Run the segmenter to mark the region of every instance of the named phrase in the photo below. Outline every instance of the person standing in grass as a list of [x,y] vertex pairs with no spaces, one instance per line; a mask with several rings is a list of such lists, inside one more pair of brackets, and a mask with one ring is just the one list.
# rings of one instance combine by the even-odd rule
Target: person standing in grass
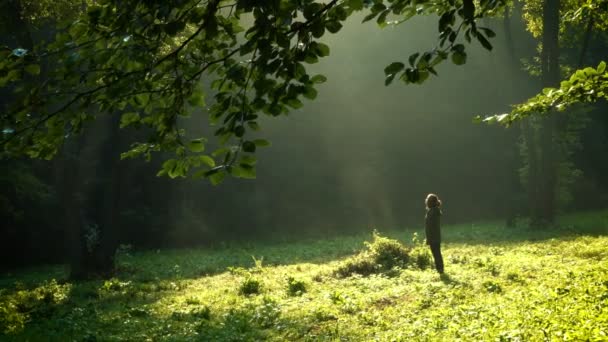
[[437,271],[442,275],[444,271],[444,266],[440,248],[441,240],[440,221],[442,213],[441,210],[441,202],[437,195],[433,194],[428,194],[425,201],[426,208],[425,223],[425,228],[426,242],[430,247],[434,260]]

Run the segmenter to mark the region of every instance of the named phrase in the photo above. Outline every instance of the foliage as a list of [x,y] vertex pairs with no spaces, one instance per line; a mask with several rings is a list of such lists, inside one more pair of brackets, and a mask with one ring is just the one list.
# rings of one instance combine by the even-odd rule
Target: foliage
[[14,222],[22,221],[24,218],[23,208],[36,204],[42,205],[47,204],[55,197],[51,187],[36,176],[31,165],[22,162],[18,162],[11,164],[5,162],[0,164],[0,188],[5,189],[0,196],[0,216]]
[[[436,74],[435,66],[450,57],[455,64],[466,63],[465,45],[457,40],[462,34],[467,42],[476,39],[484,48],[491,49],[489,39],[495,35],[490,29],[477,26],[477,20],[494,14],[503,4],[503,0],[429,2],[391,1],[334,0],[327,3],[282,1],[253,3],[246,1],[175,1],[153,2],[104,0],[90,4],[84,14],[59,26],[59,33],[53,42],[30,51],[20,47],[0,51],[0,85],[14,90],[12,107],[0,116],[0,124],[4,130],[2,144],[5,155],[51,159],[66,139],[83,130],[87,122],[105,114],[121,116],[120,125],[124,128],[148,127],[149,139],[135,142],[122,156],[128,158],[143,156],[149,159],[153,152],[170,151],[175,157],[165,161],[159,174],[171,177],[206,177],[214,184],[220,183],[227,174],[244,178],[255,178],[255,150],[269,144],[266,140],[252,137],[252,131],[259,130],[259,115],[279,116],[303,105],[302,99],[314,99],[317,93],[316,86],[326,80],[325,76],[308,74],[306,67],[329,55],[331,48],[319,40],[326,32],[337,33],[351,13],[368,11],[364,21],[375,19],[380,26],[404,22],[413,16],[435,14],[439,16],[440,47],[424,53],[415,53],[408,58],[409,68],[399,61],[385,67],[388,84],[396,77],[407,83],[421,83],[431,74]],[[190,137],[178,126],[180,119],[190,115],[195,109],[209,112],[211,124],[220,126],[213,132],[221,146],[211,152],[206,149],[212,142],[206,137]],[[31,78],[44,78],[45,82],[30,83]],[[387,20],[394,15],[397,21]]]
[[345,260],[334,272],[338,277],[346,277],[355,274],[366,276],[382,272],[389,271],[396,267],[405,267],[409,259],[409,250],[398,241],[379,235],[375,230],[372,237],[372,242],[365,242],[365,249],[356,255]]
[[[595,30],[604,30],[608,29],[608,16],[606,11],[608,8],[608,1],[602,0],[560,0],[560,10],[562,21],[560,28],[560,33],[564,33],[569,26],[581,26],[587,23],[590,17],[595,17],[593,23]],[[543,1],[539,0],[533,0],[523,2],[523,16],[528,30],[536,39],[542,35],[542,13]]]
[[419,239],[418,234],[414,232],[412,240],[413,247],[409,253],[410,263],[415,266],[422,270],[427,268],[431,266],[433,261],[431,253],[429,248],[423,240]]
[[262,285],[260,281],[256,278],[250,276],[250,277],[246,278],[241,284],[239,288],[239,293],[243,294],[244,295],[249,295],[258,294],[260,293],[262,289]]
[[[440,277],[434,270],[402,269],[393,277],[377,274],[344,278],[325,277],[315,278],[317,274],[329,274],[343,262],[333,251],[337,246],[353,251],[370,235],[346,236],[340,242],[320,240],[279,247],[261,243],[251,247],[257,254],[266,256],[265,272],[255,276],[263,277],[265,294],[261,296],[241,296],[235,286],[244,278],[242,274],[225,271],[226,263],[234,267],[250,267],[252,251],[239,246],[215,250],[191,250],[152,252],[134,252],[129,259],[137,272],[120,274],[112,281],[95,281],[62,285],[50,292],[66,297],[43,316],[31,315],[22,328],[0,335],[2,341],[75,340],[153,340],[157,341],[298,340],[406,340],[411,341],[444,340],[601,340],[605,339],[608,318],[605,307],[608,302],[608,211],[560,217],[561,228],[550,230],[530,230],[524,227],[508,229],[494,222],[480,222],[445,226],[443,232],[447,276]],[[56,277],[58,273],[28,271],[23,273],[0,277],[1,303],[16,302],[15,298],[32,296],[46,279]],[[302,296],[289,296],[285,290],[285,280],[289,275],[297,279],[316,279]],[[181,264],[182,277],[176,281],[166,267]],[[114,295],[100,297],[98,290],[105,287]],[[385,232],[390,236],[405,236],[403,230]],[[201,268],[217,270],[210,274],[200,275]],[[0,312],[8,306],[0,304]]]
[[50,316],[54,313],[54,306],[66,301],[71,285],[59,285],[55,279],[52,279],[31,290],[24,289],[20,289],[13,293],[7,294],[0,291],[0,333],[9,334],[20,331],[24,328],[26,323],[32,319],[43,319]]
[[487,123],[499,123],[508,126],[514,122],[535,114],[547,114],[553,111],[563,111],[575,104],[580,103],[591,103],[608,99],[608,70],[606,70],[606,62],[601,62],[597,68],[589,67],[576,71],[568,80],[562,81],[559,88],[547,88],[543,90],[542,94],[539,94],[522,104],[516,105],[510,113],[489,116],[485,118],[477,117],[477,119]]
[[304,280],[298,279],[295,278],[291,276],[287,278],[287,293],[291,296],[299,296],[307,292],[307,288],[310,286]]

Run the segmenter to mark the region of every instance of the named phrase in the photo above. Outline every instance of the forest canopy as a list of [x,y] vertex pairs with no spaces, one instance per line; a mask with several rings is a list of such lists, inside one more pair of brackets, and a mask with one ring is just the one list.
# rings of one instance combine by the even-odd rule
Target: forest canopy
[[[65,140],[82,131],[88,121],[107,115],[118,117],[120,128],[147,126],[149,134],[145,139],[137,139],[122,155],[123,159],[141,156],[150,159],[152,152],[170,152],[175,156],[165,161],[159,174],[173,178],[186,176],[207,177],[215,184],[220,182],[226,173],[243,178],[255,177],[255,150],[270,143],[263,139],[251,139],[249,132],[259,130],[259,115],[278,116],[303,106],[303,99],[314,100],[317,95],[316,85],[327,80],[323,74],[308,74],[307,66],[330,54],[330,47],[320,40],[324,35],[338,33],[347,18],[357,12],[365,12],[364,21],[375,21],[379,26],[398,25],[416,15],[437,15],[439,39],[435,48],[408,56],[405,62],[394,62],[384,68],[387,86],[396,78],[405,83],[422,83],[431,75],[437,75],[436,66],[448,58],[456,65],[465,64],[467,57],[465,43],[476,41],[488,50],[492,48],[489,39],[495,36],[493,31],[478,24],[478,19],[497,14],[505,4],[502,0],[417,2],[409,1],[369,1],[357,0],[321,2],[309,1],[129,1],[100,1],[82,6],[82,14],[67,18],[57,25],[57,35],[47,44],[3,49],[0,67],[0,85],[12,88],[14,101],[2,113],[3,155],[49,159],[53,157]],[[178,127],[178,117],[189,116],[196,107],[208,110],[220,146],[211,152],[206,149],[210,137],[185,138],[185,129]],[[70,11],[68,2],[56,9],[61,12]]]

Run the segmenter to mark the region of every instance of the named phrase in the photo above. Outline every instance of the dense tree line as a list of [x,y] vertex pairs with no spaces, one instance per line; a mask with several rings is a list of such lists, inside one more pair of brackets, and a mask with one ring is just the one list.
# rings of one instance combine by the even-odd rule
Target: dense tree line
[[[49,117],[46,135],[32,135],[34,146],[16,138],[5,145],[7,155],[24,148],[27,156],[56,158],[52,161],[35,161],[21,157],[2,160],[2,235],[3,266],[70,260],[74,277],[112,271],[114,253],[119,244],[131,244],[137,248],[158,248],[216,244],[226,241],[346,232],[377,226],[418,225],[421,194],[434,186],[451,200],[449,219],[457,222],[480,218],[527,216],[528,206],[514,171],[519,167],[518,151],[504,146],[517,146],[517,131],[469,125],[472,113],[462,109],[471,106],[489,112],[496,110],[484,99],[447,89],[433,96],[446,104],[444,111],[453,117],[428,118],[444,122],[426,130],[434,135],[415,139],[399,134],[407,119],[393,119],[400,125],[375,132],[383,141],[373,143],[374,131],[358,141],[340,140],[338,127],[357,128],[336,120],[327,127],[313,125],[304,130],[268,123],[274,147],[258,153],[260,161],[256,171],[252,153],[267,143],[256,136],[259,123],[266,122],[255,113],[262,111],[270,117],[286,112],[327,111],[337,108],[324,95],[302,108],[302,98],[315,99],[326,78],[321,75],[309,76],[298,59],[310,64],[329,53],[327,45],[318,39],[326,32],[338,32],[349,15],[366,8],[367,17],[386,27],[391,11],[407,17],[411,8],[404,1],[402,8],[387,7],[380,1],[329,2],[325,7],[313,2],[281,8],[278,14],[268,15],[273,6],[236,2],[237,10],[253,12],[259,33],[250,38],[257,46],[239,45],[241,54],[259,62],[249,69],[239,67],[241,60],[230,60],[226,52],[215,82],[197,81],[183,85],[173,70],[188,64],[178,59],[188,39],[196,40],[197,27],[190,24],[178,25],[183,18],[202,19],[201,31],[222,29],[211,46],[197,46],[202,51],[229,51],[237,42],[228,35],[239,26],[211,0],[206,6],[186,7],[187,1],[176,3],[178,21],[165,3],[145,6],[133,1],[133,10],[145,17],[153,8],[165,21],[159,32],[143,29],[97,7],[87,10],[87,3],[55,2],[56,7],[30,9],[33,3],[15,0],[5,3],[1,42],[8,47],[3,56],[12,58],[57,33],[65,35],[51,16],[74,22],[81,11],[87,13],[88,27],[73,23],[60,43],[88,44],[87,34],[97,34],[107,44],[140,44],[113,51],[123,59],[133,58],[137,63],[120,66],[116,74],[87,70],[97,78],[123,85],[90,101],[99,101],[81,116],[77,110],[64,117]],[[449,57],[453,63],[484,67],[470,60],[480,53],[456,43],[457,34],[472,34],[487,49],[494,33],[487,26],[476,31],[474,23],[499,8],[502,2],[488,1],[476,10],[467,2],[449,2],[438,10],[441,48],[408,57],[410,65],[395,61],[385,68],[387,85],[397,78],[406,83],[421,83],[436,72],[433,67]],[[590,108],[589,124],[575,135],[584,148],[570,152],[571,159],[587,176],[577,180],[567,208],[604,207],[607,182],[605,149],[608,126],[603,105]],[[560,56],[573,61],[582,56],[586,66],[596,63],[607,47],[605,33],[598,31],[588,39],[575,27],[568,27],[573,48],[563,50]],[[59,60],[71,86],[83,84],[74,98],[80,101],[97,92],[97,83],[82,79],[83,61],[71,61],[69,56]],[[222,122],[213,133],[209,128],[191,129],[206,124],[183,117],[194,107],[202,106],[204,90],[216,95],[210,110],[212,121]],[[38,64],[25,59],[23,82],[33,84],[53,75],[53,60],[42,57]],[[148,89],[145,80],[129,80],[139,65],[149,63],[160,69],[159,89]],[[290,89],[265,77],[275,52],[280,51],[286,70],[276,76],[297,85]],[[227,178],[220,187],[179,177],[199,168],[213,184],[222,181],[226,173],[242,178],[257,176],[256,182]],[[540,85],[537,79],[521,74],[531,87],[511,94],[513,103],[533,93]],[[105,36],[96,25],[104,19],[124,31],[122,36]],[[280,26],[271,50],[265,38],[276,24],[265,21],[290,18],[290,24]],[[17,86],[9,81],[0,94],[6,113]],[[130,155],[166,154],[168,161],[154,157],[150,163],[140,159],[120,160],[125,150]],[[145,92],[162,93],[155,104],[169,111],[156,111],[140,104],[151,99]],[[61,103],[28,103],[34,108],[43,106],[50,116]],[[4,137],[10,137],[17,121],[12,117],[5,121]],[[281,41],[281,34],[296,36],[304,48]],[[199,137],[213,135],[228,143],[227,149]],[[369,111],[398,112],[369,100]],[[253,113],[240,119],[231,100]],[[258,78],[253,90],[248,90],[248,74]],[[179,134],[181,124],[188,124],[189,133]],[[292,13],[300,13],[305,21],[293,21]],[[30,15],[34,13],[64,13],[60,16]],[[121,102],[112,102],[126,92],[129,98]],[[579,44],[586,44],[587,53],[580,54]],[[424,112],[423,103],[409,109]],[[241,90],[252,95],[252,100],[239,95]],[[156,176],[158,170],[175,180]],[[70,95],[68,88],[51,88]],[[519,69],[516,62],[505,73]],[[219,58],[204,64],[211,68]],[[495,166],[484,171],[484,162]],[[516,23],[510,23],[510,30],[518,30]],[[491,75],[481,81],[492,84]],[[212,13],[221,21],[213,24]],[[92,55],[99,50],[81,50]],[[139,127],[135,130],[118,129],[122,127]],[[559,194],[548,192],[553,201]],[[199,73],[186,68],[183,73]],[[450,145],[457,140],[465,145]],[[374,126],[371,118],[366,129]],[[138,93],[129,93],[131,85]]]

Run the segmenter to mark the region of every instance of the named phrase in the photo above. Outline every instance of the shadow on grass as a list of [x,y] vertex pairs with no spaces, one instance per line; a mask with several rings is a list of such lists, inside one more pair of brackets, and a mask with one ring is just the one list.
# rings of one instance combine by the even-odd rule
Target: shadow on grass
[[442,233],[444,242],[448,243],[478,245],[507,245],[528,242],[542,241],[551,239],[568,240],[584,236],[598,237],[608,235],[608,211],[583,214],[569,215],[561,217],[558,223],[552,227],[542,228],[529,228],[525,222],[521,222],[518,226],[512,227],[506,227],[503,223],[495,222],[464,224],[452,225],[443,228]]
[[[363,241],[372,241],[372,230],[353,234],[313,239],[298,240],[296,236],[292,236],[282,242],[264,242],[236,243],[215,248],[150,251],[120,254],[118,258],[116,278],[146,283],[192,279],[223,273],[232,268],[250,268],[260,266],[288,265],[302,263],[322,264],[338,260],[356,253],[364,248]],[[554,239],[567,240],[583,236],[601,236],[608,235],[608,211],[601,211],[561,216],[558,227],[546,229],[534,229],[525,227],[525,223],[521,223],[518,227],[507,228],[500,222],[493,222],[447,225],[442,228],[444,244],[484,245],[503,246],[526,242]],[[67,269],[63,265],[37,269],[33,272],[27,270],[0,277],[0,288],[15,289],[15,283],[20,282],[30,287],[49,279],[67,279]],[[424,237],[424,231],[420,229],[393,230],[380,230],[382,235],[399,240],[410,246],[413,234],[418,233],[419,240]]]
[[164,307],[167,311],[159,312],[154,309],[154,302],[162,298],[164,294],[158,293],[145,299],[132,297],[128,294],[118,293],[106,298],[93,300],[87,296],[88,288],[94,284],[73,286],[69,299],[60,304],[46,306],[44,310],[39,310],[30,315],[28,324],[20,331],[14,334],[0,334],[0,340],[5,341],[141,341],[149,340],[190,341],[252,341],[277,340],[278,330],[288,328],[292,332],[298,332],[303,336],[311,331],[316,323],[315,319],[292,320],[281,317],[281,309],[279,304],[271,301],[259,300],[237,303],[231,308],[216,313],[203,303],[194,303],[171,312],[171,305]]

